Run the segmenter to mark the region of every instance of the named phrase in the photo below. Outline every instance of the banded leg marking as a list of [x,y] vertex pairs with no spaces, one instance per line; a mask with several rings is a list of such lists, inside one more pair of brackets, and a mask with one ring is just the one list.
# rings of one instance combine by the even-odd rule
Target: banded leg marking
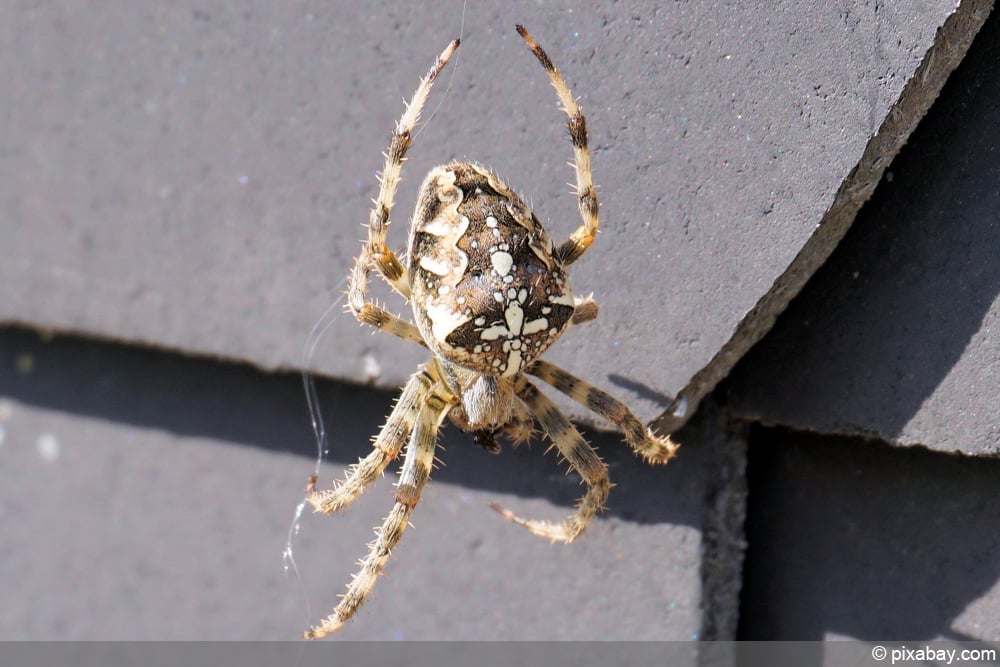
[[577,430],[558,410],[554,404],[526,379],[520,378],[515,392],[527,406],[551,440],[553,445],[574,471],[579,474],[589,489],[578,503],[576,511],[561,523],[525,519],[494,503],[492,508],[508,519],[526,528],[532,533],[555,541],[570,543],[584,531],[598,511],[602,509],[609,493],[610,487],[606,466]]
[[567,122],[574,153],[574,165],[576,173],[576,191],[582,223],[558,249],[556,253],[564,266],[568,266],[582,256],[593,242],[599,227],[599,204],[592,178],[591,160],[588,145],[588,137],[585,118],[572,93],[562,76],[549,57],[523,26],[517,24],[516,29],[546,71],[565,112],[569,118]]
[[409,298],[410,289],[405,268],[392,250],[387,246],[387,234],[403,162],[411,142],[411,135],[435,79],[459,46],[459,40],[454,40],[440,55],[434,65],[423,78],[393,132],[389,147],[385,155],[385,166],[379,178],[379,191],[369,218],[368,239],[355,265],[348,293],[348,304],[359,320],[366,301],[368,271],[374,266],[394,289],[405,298]]
[[597,388],[545,360],[537,360],[527,369],[528,373],[537,377],[592,411],[606,419],[620,428],[632,449],[649,463],[658,464],[666,463],[675,456],[679,446],[667,436],[656,435],[639,420],[626,405],[601,389]]
[[330,489],[319,491],[314,489],[314,482],[310,484],[306,500],[316,511],[329,514],[338,511],[356,499],[368,485],[375,481],[398,455],[403,445],[410,436],[417,421],[420,407],[434,380],[421,368],[406,384],[395,406],[374,442],[372,451],[350,467],[344,479]]
[[359,321],[396,336],[419,344],[424,347],[428,346],[416,325],[391,313],[383,308],[371,302],[366,302],[356,314]]
[[438,429],[450,404],[437,395],[431,394],[423,404],[411,436],[397,488],[395,504],[380,528],[376,529],[376,538],[370,545],[370,552],[360,563],[361,569],[353,578],[344,596],[331,615],[305,633],[304,637],[310,639],[320,639],[337,630],[353,616],[372,590],[387,561],[392,550],[400,540],[413,510],[419,501],[421,493],[429,478],[433,463]]

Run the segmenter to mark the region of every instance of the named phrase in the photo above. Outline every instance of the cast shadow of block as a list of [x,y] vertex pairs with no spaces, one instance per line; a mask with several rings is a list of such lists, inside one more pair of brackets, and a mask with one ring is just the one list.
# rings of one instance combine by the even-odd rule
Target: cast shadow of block
[[[867,640],[995,639],[1000,633],[995,613],[998,600],[985,601],[980,611],[969,611],[970,604],[987,596],[1000,579],[1000,530],[1000,510],[994,500],[1000,461],[960,457],[914,448],[902,450],[857,439],[820,437],[776,429],[755,428],[750,445],[750,503],[747,530],[749,543],[741,615],[740,638],[759,640],[822,640],[832,635]],[[960,628],[976,627],[975,636],[955,627],[957,618],[972,613],[959,623]]]
[[[317,452],[301,378],[294,373],[266,374],[245,366],[72,337],[43,338],[28,329],[0,328],[0,395],[43,407],[145,427],[302,455],[303,489]],[[713,478],[712,461],[717,454],[709,448],[696,446],[691,435],[683,455],[666,466],[647,466],[633,454],[617,434],[580,429],[608,464],[614,487],[606,515],[637,523],[671,523],[700,527],[703,522],[705,487]],[[431,475],[433,481],[528,497],[545,498],[558,507],[571,508],[583,493],[583,487],[552,454],[543,456],[549,444],[541,439],[516,449],[504,442],[500,457],[475,446],[470,435],[445,427],[438,456],[443,465]],[[327,461],[347,465],[370,452],[371,440],[384,423],[398,393],[328,381],[318,381],[319,408],[327,434]],[[25,359],[30,359],[30,371],[25,371]]]

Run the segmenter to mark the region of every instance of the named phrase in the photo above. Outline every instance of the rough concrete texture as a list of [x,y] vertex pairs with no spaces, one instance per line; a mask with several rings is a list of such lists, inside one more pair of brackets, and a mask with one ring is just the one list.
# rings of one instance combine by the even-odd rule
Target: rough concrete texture
[[[393,498],[392,478],[388,475],[341,516],[305,516],[293,547],[301,582],[283,572],[282,555],[296,505],[312,468],[313,446],[300,380],[294,375],[268,376],[247,368],[58,337],[48,343],[21,329],[0,329],[0,577],[0,639],[290,639],[331,610]],[[719,495],[715,472],[730,455],[691,441],[684,430],[685,456],[663,470],[642,465],[614,435],[587,434],[608,462],[614,484],[607,512],[573,545],[552,545],[501,519],[487,507],[494,500],[530,515],[558,518],[569,513],[582,488],[539,444],[491,456],[456,431],[446,435],[442,461],[370,602],[340,636],[344,639],[690,639],[702,629],[701,557],[707,498]],[[388,392],[321,382],[322,407],[331,433],[330,463],[322,468],[321,481],[328,482],[367,450],[394,397]],[[734,599],[725,615],[735,616]]]
[[729,409],[748,418],[823,432],[873,436],[898,444],[922,443],[936,449],[993,456],[1000,454],[1000,341],[1000,177],[1000,85],[1000,15],[991,16],[964,61],[948,83],[941,98],[893,164],[889,174],[832,257],[763,340],[734,371],[729,389]]
[[742,589],[743,559],[746,547],[745,530],[747,499],[747,423],[727,418],[714,402],[708,400],[702,407],[698,418],[680,433],[688,434],[688,439],[719,453],[715,458],[712,483],[706,501],[706,516],[702,537],[702,609],[703,613],[701,639],[708,642],[730,641],[736,638],[739,618],[739,602]]
[[861,4],[799,2],[770,13],[756,3],[591,3],[559,8],[532,3],[334,6],[326,3],[204,2],[198,8],[150,2],[119,5],[20,3],[0,7],[0,75],[5,95],[0,153],[0,233],[5,239],[0,286],[0,319],[242,360],[267,368],[309,365],[323,374],[395,387],[424,354],[387,336],[371,337],[346,316],[334,317],[324,344],[304,363],[300,351],[307,332],[340,289],[362,232],[390,128],[422,74],[449,39],[461,34],[465,44],[434,92],[407,166],[391,241],[401,246],[417,185],[429,166],[456,157],[492,164],[528,197],[559,237],[578,225],[574,199],[567,190],[569,143],[547,79],[511,28],[516,21],[528,25],[567,76],[587,113],[604,229],[593,251],[573,268],[577,292],[594,292],[603,307],[601,320],[569,336],[550,356],[589,379],[609,385],[647,418],[663,411],[682,389],[693,407],[769,324],[831,248],[974,34],[990,3],[980,0]]
[[1000,460],[961,457],[917,448],[903,450],[856,439],[828,437],[757,428],[750,438],[748,541],[740,630],[741,638],[763,640],[812,640],[851,638],[874,642],[901,638],[911,642],[939,639],[995,641],[1000,635],[1000,531],[1000,508],[995,501]]

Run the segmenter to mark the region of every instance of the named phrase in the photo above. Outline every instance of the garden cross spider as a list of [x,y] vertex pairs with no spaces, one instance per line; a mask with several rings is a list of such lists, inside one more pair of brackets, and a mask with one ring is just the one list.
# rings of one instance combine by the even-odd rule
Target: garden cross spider
[[[307,499],[317,512],[333,513],[349,504],[394,461],[408,440],[393,506],[334,613],[304,634],[308,638],[320,638],[340,628],[362,604],[401,537],[432,468],[438,430],[446,416],[475,435],[477,443],[496,453],[495,433],[501,432],[516,444],[530,439],[536,419],[559,453],[588,486],[574,513],[561,523],[524,519],[493,504],[493,508],[506,518],[551,541],[572,542],[604,506],[610,487],[606,466],[569,421],[525,376],[533,375],[620,427],[633,450],[651,463],[667,463],[678,448],[668,437],[654,435],[622,402],[538,357],[569,327],[596,318],[598,306],[591,298],[574,298],[565,270],[590,247],[598,228],[598,202],[592,180],[585,118],[560,73],[526,30],[518,24],[517,31],[545,69],[566,114],[574,155],[578,204],[583,224],[563,243],[556,247],[526,203],[493,172],[472,163],[456,162],[432,169],[422,184],[410,229],[407,264],[402,263],[387,245],[387,229],[402,166],[414,128],[434,80],[460,45],[452,41],[422,81],[393,132],[365,243],[351,275],[348,296],[350,310],[362,322],[427,347],[433,355],[409,380],[369,454],[350,468],[345,478],[329,490],[318,491],[311,479]],[[416,325],[395,316],[365,298],[370,269],[375,268],[397,292],[412,303]]]

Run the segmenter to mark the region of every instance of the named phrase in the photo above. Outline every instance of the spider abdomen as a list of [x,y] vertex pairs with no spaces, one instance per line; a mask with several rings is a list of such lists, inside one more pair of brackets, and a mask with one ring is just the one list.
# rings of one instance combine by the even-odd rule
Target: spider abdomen
[[567,274],[555,255],[549,236],[526,204],[492,172],[469,163],[455,163],[433,169],[422,185],[410,234],[409,267],[414,312],[419,329],[432,350],[447,360],[480,373],[509,377],[517,374],[556,340],[572,318],[574,302]]

